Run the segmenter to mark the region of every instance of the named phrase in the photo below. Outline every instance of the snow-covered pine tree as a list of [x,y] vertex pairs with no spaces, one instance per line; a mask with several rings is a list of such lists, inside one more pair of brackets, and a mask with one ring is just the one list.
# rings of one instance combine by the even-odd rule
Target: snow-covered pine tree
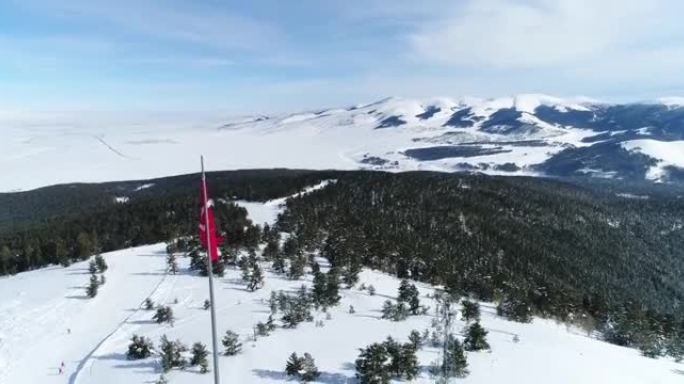
[[446,351],[440,371],[442,378],[447,380],[453,377],[464,377],[468,374],[467,367],[467,360],[463,346],[453,334],[449,334],[447,338],[445,351]]
[[419,331],[417,330],[412,330],[410,333],[408,338],[410,343],[412,344],[413,348],[417,350],[421,348],[423,344],[423,339]]
[[464,340],[464,346],[467,351],[478,351],[482,350],[489,349],[489,345],[486,340],[486,336],[488,332],[480,325],[479,321],[476,321],[468,328],[466,336]]
[[254,291],[262,287],[264,280],[262,271],[258,263],[255,262],[251,267],[251,271],[247,286],[247,290]]
[[88,270],[90,274],[96,274],[98,270],[96,262],[93,260],[92,259],[89,263],[89,265]]
[[173,324],[174,320],[174,317],[172,308],[168,306],[162,306],[158,307],[156,312],[154,316],[153,315],[153,320],[158,323],[169,322],[167,323]]
[[154,303],[149,297],[145,299],[144,304],[144,309],[147,310],[153,310],[154,308]]
[[89,284],[86,288],[86,293],[88,297],[93,298],[97,296],[98,290],[99,285],[100,285],[97,277],[95,273],[91,273],[90,277]]
[[169,340],[166,335],[163,335],[161,339],[160,350],[161,365],[164,372],[167,372],[173,368],[184,368],[187,364],[187,362],[182,353],[188,350],[179,340],[173,341]]
[[313,358],[309,353],[304,353],[302,360],[302,365],[301,363],[302,369],[300,379],[303,382],[308,382],[316,380],[320,374]]
[[462,300],[462,320],[469,322],[473,320],[478,321],[480,318],[480,308],[479,303],[473,301],[467,300]]
[[208,370],[208,359],[207,361],[208,352],[205,345],[199,342],[194,343],[191,351],[192,355],[190,362],[190,366],[200,366],[200,373],[206,373]]
[[105,260],[101,254],[97,254],[94,259],[98,273],[104,273],[108,268],[108,266]]
[[222,343],[225,349],[224,351],[224,355],[230,356],[238,354],[242,348],[242,343],[239,342],[239,335],[231,330],[228,330],[222,340]]
[[167,258],[167,264],[169,272],[175,275],[178,271],[178,265],[175,254],[173,253],[168,253]]
[[150,356],[153,348],[152,342],[147,338],[139,336],[134,334],[131,339],[131,343],[129,344],[127,354],[127,358],[130,360],[144,359]]
[[303,358],[298,357],[294,351],[289,357],[286,363],[285,371],[287,376],[294,377],[298,378],[303,368]]
[[389,355],[384,345],[380,343],[374,343],[365,348],[361,349],[359,356],[355,362],[356,372],[356,376],[360,384],[388,384],[391,378],[390,373],[387,367]]

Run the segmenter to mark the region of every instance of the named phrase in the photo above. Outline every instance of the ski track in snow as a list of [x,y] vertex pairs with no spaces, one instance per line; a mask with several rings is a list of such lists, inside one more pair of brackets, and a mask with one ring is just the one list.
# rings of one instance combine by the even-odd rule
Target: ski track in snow
[[[145,300],[143,300],[137,309],[127,317],[113,330],[102,339],[81,361],[78,365],[76,369],[69,378],[69,384],[77,384],[79,376],[86,364],[90,363],[92,357],[98,350],[104,344],[114,335],[122,329],[127,323],[131,319],[137,315],[141,310]],[[152,297],[159,288],[166,280],[169,275],[165,273],[157,285],[147,297]]]

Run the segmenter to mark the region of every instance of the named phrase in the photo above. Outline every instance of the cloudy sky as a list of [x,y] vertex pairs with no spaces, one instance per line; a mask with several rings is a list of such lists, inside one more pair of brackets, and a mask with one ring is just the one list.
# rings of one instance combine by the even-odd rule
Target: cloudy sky
[[530,92],[569,96],[583,95],[609,101],[629,101],[684,94],[684,2],[677,0],[421,0],[256,0],[252,1],[208,0],[185,1],[175,0],[0,0],[0,110],[34,110],[183,111],[270,112],[354,104],[389,96],[499,96]]

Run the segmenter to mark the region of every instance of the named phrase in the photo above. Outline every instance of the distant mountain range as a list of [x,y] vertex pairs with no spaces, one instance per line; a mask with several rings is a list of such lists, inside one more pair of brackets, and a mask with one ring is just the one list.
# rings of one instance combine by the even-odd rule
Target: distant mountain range
[[665,99],[648,103],[608,104],[586,99],[561,99],[543,95],[520,95],[513,97],[490,99],[464,98],[412,99],[390,98],[355,107],[266,116],[249,116],[231,119],[221,126],[187,127],[180,129],[156,128],[148,125],[107,129],[74,128],[10,129],[6,145],[1,145],[0,163],[10,174],[4,175],[0,190],[24,189],[64,182],[139,179],[197,171],[198,154],[205,154],[212,169],[268,168],[275,167],[318,169],[377,169],[393,171],[421,170],[481,172],[491,174],[605,178],[675,183],[684,182],[684,99]]

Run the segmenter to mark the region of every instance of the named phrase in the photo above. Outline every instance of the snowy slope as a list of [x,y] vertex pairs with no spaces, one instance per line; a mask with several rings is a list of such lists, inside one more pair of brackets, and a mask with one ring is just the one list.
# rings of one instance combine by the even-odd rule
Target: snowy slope
[[[101,121],[93,117],[78,119],[36,117],[34,121],[0,119],[0,167],[3,171],[0,191],[23,190],[59,183],[142,179],[196,172],[199,154],[205,154],[209,170],[283,167],[317,169],[351,169],[366,168],[396,171],[421,169],[443,171],[476,171],[497,174],[539,175],[551,171],[538,167],[563,151],[594,147],[599,149],[587,157],[616,156],[597,144],[634,139],[627,134],[641,130],[643,139],[667,140],[684,139],[684,108],[668,98],[655,104],[607,105],[583,99],[562,99],[544,95],[519,95],[495,99],[461,98],[403,99],[391,98],[356,107],[267,116],[245,116],[228,119],[201,120],[183,116],[173,120],[138,120],[134,117],[109,116]],[[572,172],[588,166],[579,159]],[[638,117],[647,125],[639,125]]]
[[[210,313],[201,307],[208,295],[206,279],[186,272],[189,260],[181,259],[181,273],[172,276],[165,273],[164,244],[158,244],[114,252],[104,255],[110,267],[106,273],[107,282],[95,299],[84,299],[82,286],[87,282],[86,262],[75,264],[68,268],[54,267],[0,279],[0,383],[38,383],[101,384],[154,382],[160,374],[156,358],[128,362],[125,357],[128,341],[133,333],[150,337],[156,344],[163,333],[191,345],[195,340],[210,345]],[[303,284],[311,285],[310,277],[294,282],[266,272],[265,287],[253,293],[246,291],[237,271],[229,268],[224,278],[216,279],[218,329],[221,334],[230,329],[240,333],[244,345],[242,355],[219,358],[223,383],[280,383],[284,381],[284,363],[291,352],[311,352],[322,374],[319,383],[354,383],[353,363],[360,348],[391,335],[404,342],[411,330],[429,328],[433,314],[411,317],[402,323],[380,319],[380,309],[386,298],[394,298],[400,281],[388,275],[368,270],[362,272],[359,281],[376,286],[376,296],[355,289],[343,290],[341,304],[330,311],[333,319],[327,320],[324,314],[316,311],[314,319],[325,321],[322,329],[305,322],[295,329],[278,329],[270,336],[251,341],[249,337],[256,322],[265,321],[269,313],[267,301],[271,291],[296,289]],[[536,319],[531,325],[510,322],[496,316],[494,304],[482,303],[482,324],[489,332],[490,352],[468,353],[470,375],[462,383],[490,383],[505,382],[538,384],[555,383],[682,383],[684,366],[665,359],[655,360],[642,357],[636,350],[614,346],[552,321]],[[145,297],[172,307],[177,319],[174,327],[152,323],[152,312],[140,309]],[[257,222],[275,219],[282,201],[276,200],[265,204],[245,203],[251,218]],[[183,371],[173,371],[167,376],[172,383],[212,383],[212,375],[200,375],[194,368]],[[423,368],[438,357],[437,349],[427,347],[418,353]],[[434,290],[425,284],[417,284],[424,304],[436,307],[426,296]],[[424,368],[416,383],[432,383]],[[57,368],[63,359],[67,373],[58,376]],[[354,305],[356,313],[348,314],[348,305]],[[464,324],[459,321],[453,329],[460,330]],[[513,335],[519,335],[520,342],[513,342]]]

